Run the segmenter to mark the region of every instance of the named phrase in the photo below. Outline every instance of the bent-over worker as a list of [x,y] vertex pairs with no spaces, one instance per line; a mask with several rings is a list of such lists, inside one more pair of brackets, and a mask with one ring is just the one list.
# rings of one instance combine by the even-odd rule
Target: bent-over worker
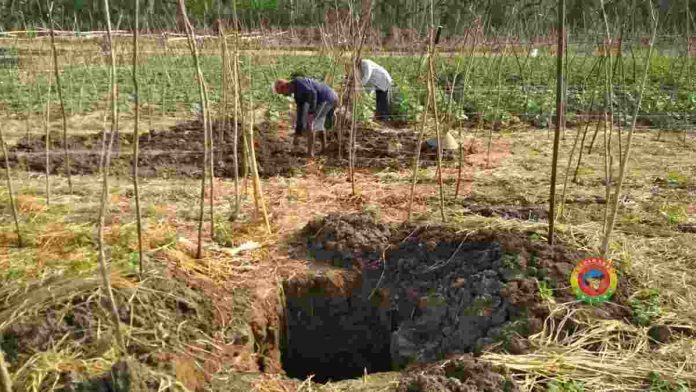
[[360,59],[361,82],[363,86],[368,93],[375,89],[376,95],[376,118],[379,120],[386,120],[390,119],[390,107],[393,81],[389,73],[383,67],[368,59]]
[[327,118],[332,125],[334,110],[338,100],[338,96],[331,87],[324,83],[313,79],[301,77],[297,77],[289,81],[283,79],[276,81],[273,87],[273,92],[284,95],[293,95],[297,108],[297,112],[294,139],[294,144],[297,145],[299,140],[298,137],[309,131],[308,140],[308,152],[310,156],[314,156],[314,150],[315,132],[319,131],[323,133],[321,141],[322,143],[322,152],[326,147],[326,131],[325,127]]

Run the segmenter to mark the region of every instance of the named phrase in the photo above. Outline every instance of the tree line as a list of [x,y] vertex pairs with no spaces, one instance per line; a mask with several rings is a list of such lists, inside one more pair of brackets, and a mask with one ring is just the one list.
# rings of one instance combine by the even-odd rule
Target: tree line
[[[254,29],[262,25],[285,29],[292,27],[312,27],[325,24],[325,11],[336,8],[350,9],[357,15],[361,14],[363,5],[371,8],[372,26],[388,35],[392,26],[424,32],[430,24],[431,18],[444,27],[443,35],[462,35],[475,20],[482,21],[485,33],[524,36],[544,34],[555,27],[558,0],[435,0],[431,16],[430,1],[416,0],[187,0],[186,5],[191,22],[198,28],[211,28],[217,19],[231,20],[235,5],[243,28]],[[84,0],[0,0],[0,30],[29,30],[48,27],[50,14],[55,28],[79,31],[103,29],[105,11],[103,2]],[[694,18],[691,10],[696,10],[696,0],[613,0],[605,2],[608,15],[617,34],[638,36],[646,34],[650,27],[649,1],[658,9],[662,35],[682,35],[693,31]],[[140,28],[147,30],[173,30],[178,28],[176,0],[139,0],[141,8]],[[567,25],[573,35],[594,34],[601,22],[600,0],[567,0]],[[114,17],[114,29],[130,29],[134,24],[132,18],[135,0],[112,0],[108,5]]]

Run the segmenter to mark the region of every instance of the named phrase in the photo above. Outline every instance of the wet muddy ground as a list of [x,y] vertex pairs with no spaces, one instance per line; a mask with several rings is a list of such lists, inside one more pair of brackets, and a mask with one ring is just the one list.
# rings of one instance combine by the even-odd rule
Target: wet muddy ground
[[[179,176],[200,177],[203,163],[203,144],[202,124],[197,121],[182,123],[168,130],[154,130],[141,135],[139,139],[140,151],[139,170],[141,176]],[[417,135],[410,129],[374,130],[360,128],[356,135],[356,168],[400,168],[412,166],[417,144]],[[309,161],[306,155],[306,142],[303,138],[297,147],[293,146],[292,137],[280,136],[263,122],[253,136],[260,177],[293,176]],[[102,150],[111,133],[102,133],[91,135],[68,136],[68,145],[71,174],[92,174],[99,171]],[[15,166],[42,173],[46,172],[46,149],[45,136],[38,138],[22,138],[10,150],[10,162]],[[213,127],[215,158],[215,175],[230,178],[234,176],[234,132],[231,126],[215,123]],[[131,172],[133,139],[130,132],[121,134],[115,139],[111,162],[111,173],[127,175]],[[317,136],[317,158],[323,158],[326,166],[347,167],[349,142],[347,130],[342,140],[343,148],[340,160],[338,134],[329,135],[327,150],[321,153]],[[66,169],[63,139],[61,133],[55,132],[50,135],[50,156],[48,163],[51,174],[66,174]],[[436,165],[436,152],[424,146],[421,156],[422,166]],[[237,146],[239,153],[238,171],[243,175],[245,150],[242,142],[240,128]],[[452,158],[451,151],[445,158]]]

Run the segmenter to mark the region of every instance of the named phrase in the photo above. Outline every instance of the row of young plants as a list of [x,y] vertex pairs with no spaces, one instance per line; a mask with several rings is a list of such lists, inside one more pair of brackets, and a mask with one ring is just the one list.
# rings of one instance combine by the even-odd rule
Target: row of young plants
[[[539,127],[547,126],[555,109],[555,59],[550,53],[535,57],[518,53],[471,57],[464,55],[442,58],[438,66],[439,81],[437,99],[444,112],[450,112],[453,118],[463,120],[480,113],[486,121],[508,121],[515,117]],[[639,113],[639,122],[663,129],[678,129],[696,125],[696,63],[691,58],[654,55],[649,72],[650,77]],[[287,100],[272,93],[270,87],[274,79],[302,75],[328,81],[338,92],[346,72],[342,65],[338,66],[327,56],[286,55],[278,57],[244,56],[240,59],[245,70],[251,68],[253,100],[267,105],[271,116],[276,117],[288,110]],[[183,110],[199,112],[195,73],[186,55],[153,56],[142,64],[140,75],[142,79],[141,102],[162,115]],[[566,118],[571,121],[578,115],[601,112],[607,99],[602,72],[604,57],[570,52],[567,69]],[[427,93],[425,77],[427,66],[421,56],[376,56],[375,60],[390,71],[397,86],[395,105],[403,120],[415,120],[424,109]],[[67,65],[62,72],[63,92],[67,113],[88,113],[98,109],[108,95],[109,83],[108,70],[99,64]],[[44,110],[52,76],[48,71],[24,82],[19,76],[21,72],[17,65],[9,65],[0,70],[0,104],[13,113],[40,113]],[[621,57],[613,56],[614,82],[613,104],[617,121],[629,124],[637,99],[637,89],[645,54],[638,50]],[[217,56],[202,56],[201,66],[208,82],[210,103],[219,103],[222,98],[221,58]],[[134,98],[128,65],[120,65],[117,70],[120,88],[119,111],[131,111]],[[360,100],[358,114],[360,120],[369,117],[372,100]],[[50,98],[53,103],[58,101],[57,89],[51,88]]]

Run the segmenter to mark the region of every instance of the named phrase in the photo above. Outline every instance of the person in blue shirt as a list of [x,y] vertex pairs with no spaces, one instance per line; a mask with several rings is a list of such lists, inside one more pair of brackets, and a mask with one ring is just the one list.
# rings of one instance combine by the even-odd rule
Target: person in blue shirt
[[293,94],[297,109],[294,139],[294,144],[298,145],[298,137],[304,135],[309,130],[308,141],[308,152],[310,156],[314,157],[314,150],[315,132],[322,132],[322,152],[326,147],[326,121],[328,120],[331,125],[333,122],[334,111],[338,101],[338,96],[333,89],[324,83],[310,78],[297,77],[289,81],[283,79],[276,81],[272,89],[276,93],[288,96]]

